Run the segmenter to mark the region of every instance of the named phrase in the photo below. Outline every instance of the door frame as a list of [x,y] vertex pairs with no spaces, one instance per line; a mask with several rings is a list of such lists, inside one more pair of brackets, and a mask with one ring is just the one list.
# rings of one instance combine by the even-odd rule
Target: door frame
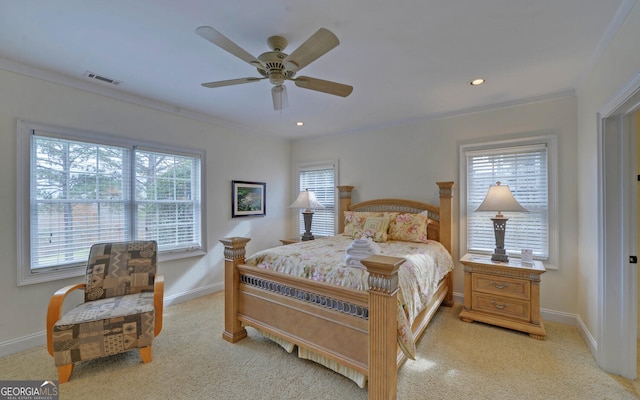
[[640,74],[633,80],[598,113],[598,243],[599,247],[598,258],[598,340],[596,359],[599,366],[606,371],[617,374],[629,379],[636,379],[637,351],[637,321],[638,275],[637,264],[629,263],[629,256],[638,254],[637,235],[638,235],[636,159],[639,155],[635,152],[635,111],[640,109]]

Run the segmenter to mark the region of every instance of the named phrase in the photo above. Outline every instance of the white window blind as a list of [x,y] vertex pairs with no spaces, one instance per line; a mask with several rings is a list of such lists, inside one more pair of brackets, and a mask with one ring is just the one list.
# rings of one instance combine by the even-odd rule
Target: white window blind
[[126,148],[94,144],[35,135],[32,142],[31,175],[31,269],[38,269],[57,266],[61,267],[85,264],[91,244],[100,241],[121,241],[129,236],[129,169],[130,151]]
[[135,206],[136,224],[135,231],[138,239],[157,240],[159,249],[170,250],[181,248],[199,248],[201,243],[200,232],[200,197],[199,188],[200,176],[199,159],[194,157],[168,154],[137,149],[135,153]]
[[30,206],[28,224],[28,265],[24,265],[25,272],[21,274],[22,284],[44,280],[30,277],[35,273],[41,276],[48,274],[57,275],[56,271],[84,267],[91,245],[98,242],[137,240],[157,240],[160,254],[199,250],[203,248],[201,182],[202,156],[198,153],[181,153],[140,148],[124,140],[105,139],[101,144],[101,138],[87,134],[81,138],[54,131],[31,130],[29,143],[29,192]]
[[[302,167],[298,168],[299,182],[299,190],[303,190],[308,189],[314,193],[319,201],[324,207],[324,209],[315,209],[312,221],[312,234],[322,236],[333,236],[335,233],[335,198],[336,194],[335,169],[335,164],[330,164],[326,165],[321,165]],[[299,233],[305,233],[303,218],[299,217]]]
[[529,212],[525,213],[504,212],[505,217],[509,218],[506,226],[505,247],[508,254],[519,255],[522,249],[532,249],[535,257],[544,260],[549,259],[549,208],[548,149],[546,143],[481,150],[470,150],[465,152],[467,169],[467,251],[491,254],[495,247],[495,238],[491,218],[494,214],[474,211],[484,199],[490,186],[499,181],[504,185],[508,185],[517,201]]

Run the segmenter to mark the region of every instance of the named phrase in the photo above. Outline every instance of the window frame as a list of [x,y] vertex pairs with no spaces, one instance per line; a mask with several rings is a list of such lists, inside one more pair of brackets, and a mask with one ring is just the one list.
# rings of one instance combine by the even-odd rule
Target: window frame
[[[460,231],[459,242],[462,255],[476,253],[469,251],[467,240],[467,188],[468,184],[467,169],[467,153],[484,150],[496,151],[520,146],[543,145],[547,147],[548,198],[548,259],[542,260],[546,268],[557,270],[559,257],[558,228],[558,190],[557,183],[558,179],[557,158],[557,138],[553,135],[543,135],[494,141],[459,144],[459,199]],[[520,258],[510,254],[510,258]]]
[[[339,202],[337,188],[336,188],[339,184],[339,163],[337,159],[333,160],[329,160],[314,162],[302,163],[298,163],[296,167],[296,173],[295,177],[296,181],[295,187],[296,191],[293,197],[295,199],[302,190],[307,188],[300,188],[300,175],[302,171],[305,171],[317,169],[325,169],[332,168],[334,173],[334,212],[333,210],[334,228],[333,235],[335,235],[338,227],[338,208]],[[302,218],[302,210],[295,210],[298,211],[295,220],[295,230],[300,237],[304,232]],[[312,234],[313,232],[315,237],[316,235],[313,231],[313,224],[312,226]]]
[[[184,248],[171,250],[159,251],[158,256],[158,262],[202,255],[206,254],[208,248],[206,233],[206,175],[206,154],[204,150],[164,145],[160,143],[141,140],[133,140],[128,138],[105,133],[82,130],[18,120],[16,133],[17,137],[17,180],[16,184],[17,218],[17,285],[21,286],[75,277],[85,275],[86,265],[44,268],[40,271],[32,271],[30,253],[31,245],[31,139],[34,131],[43,131],[49,133],[51,137],[103,145],[129,147],[133,152],[136,147],[167,154],[196,157],[200,159],[200,230],[201,248]],[[131,185],[136,180],[132,176]],[[132,191],[131,203],[134,202]]]

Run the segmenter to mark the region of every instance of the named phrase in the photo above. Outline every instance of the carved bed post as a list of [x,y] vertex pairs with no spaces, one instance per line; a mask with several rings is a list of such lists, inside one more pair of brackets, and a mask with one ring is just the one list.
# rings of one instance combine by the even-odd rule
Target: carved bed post
[[349,206],[351,205],[351,192],[354,186],[337,186],[339,193],[339,198],[338,221],[338,233],[343,233],[344,229],[344,212],[349,210]]
[[397,359],[397,305],[398,279],[398,269],[405,259],[394,257],[375,255],[361,261],[369,273],[369,325],[368,396],[369,400],[385,399],[396,399],[397,387],[397,372],[398,368]]
[[[440,203],[439,207],[440,211],[440,227],[439,240],[452,256],[454,256],[453,245],[453,204],[452,206],[453,188],[454,182],[437,182],[437,184],[440,189],[439,195],[440,199]],[[444,301],[444,305],[449,306],[453,306],[453,273],[451,272],[447,275],[448,283],[448,288],[447,295]]]
[[247,332],[241,324],[237,317],[239,309],[238,299],[239,275],[236,266],[245,262],[245,246],[250,240],[249,238],[235,237],[219,239],[224,246],[225,268],[225,276],[224,280],[225,292],[225,325],[223,335],[223,339],[229,342],[234,343],[242,339],[247,336]]

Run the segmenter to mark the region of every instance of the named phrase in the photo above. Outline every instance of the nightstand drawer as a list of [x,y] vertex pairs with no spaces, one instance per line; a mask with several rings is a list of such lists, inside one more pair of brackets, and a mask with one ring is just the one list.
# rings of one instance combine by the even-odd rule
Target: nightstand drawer
[[526,280],[503,277],[481,274],[474,274],[472,281],[472,290],[474,291],[516,298],[526,300],[530,300],[530,281]]
[[472,295],[472,309],[476,311],[489,313],[502,316],[507,316],[511,318],[519,319],[525,321],[530,321],[530,304],[525,301],[521,301],[510,298],[488,295],[474,292]]

